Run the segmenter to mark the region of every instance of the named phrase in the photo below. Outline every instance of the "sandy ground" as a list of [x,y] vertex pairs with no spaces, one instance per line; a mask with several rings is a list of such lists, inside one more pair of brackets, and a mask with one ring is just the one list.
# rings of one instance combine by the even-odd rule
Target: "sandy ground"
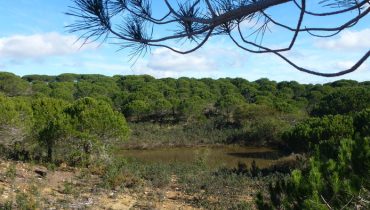
[[[191,210],[196,208],[186,204],[186,200],[192,198],[183,195],[177,185],[176,177],[172,176],[171,183],[167,188],[160,191],[149,189],[143,189],[141,193],[135,192],[135,193],[125,190],[119,192],[112,190],[106,190],[98,187],[100,177],[92,175],[82,178],[81,170],[64,166],[60,167],[55,170],[49,170],[42,166],[33,165],[28,163],[16,162],[8,161],[0,159],[0,206],[10,202],[12,203],[13,207],[17,208],[22,202],[32,206],[33,203],[36,209],[115,209],[119,210],[132,209],[178,209]],[[22,196],[27,199],[22,200]]]

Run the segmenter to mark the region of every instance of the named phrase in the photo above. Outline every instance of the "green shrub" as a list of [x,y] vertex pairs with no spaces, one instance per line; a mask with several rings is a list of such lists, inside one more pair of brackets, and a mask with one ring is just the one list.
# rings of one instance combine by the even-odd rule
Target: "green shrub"
[[336,143],[331,144],[332,152],[327,152],[328,148],[328,142],[317,146],[313,157],[309,159],[307,168],[300,170],[294,170],[288,179],[278,181],[270,186],[270,195],[266,202],[261,194],[257,199],[257,206],[261,209],[271,208],[282,209],[327,209],[329,205],[334,209],[339,209],[343,208],[350,209],[354,209],[359,206],[365,209],[370,207],[369,203],[364,202],[361,197],[370,197],[370,182],[368,178],[370,174],[370,138],[360,138],[356,139],[341,139],[339,148]]
[[369,107],[370,105],[370,92],[369,88],[365,87],[358,87],[349,87],[337,88],[334,92],[329,94],[322,98],[319,104],[312,112],[312,114],[319,116],[327,115],[346,114],[360,111]]
[[141,169],[140,175],[144,180],[149,181],[152,186],[156,188],[162,188],[166,186],[170,183],[170,167],[163,164],[150,164],[146,165]]
[[16,194],[16,203],[17,209],[26,210],[33,210],[38,209],[39,205],[39,203],[31,196],[25,193],[21,192]]
[[11,164],[10,167],[9,165],[5,173],[5,176],[9,179],[13,181],[16,177],[16,166],[15,164]]
[[280,142],[280,137],[283,131],[285,131],[289,126],[289,122],[283,118],[284,115],[278,111],[268,106],[262,105],[249,104],[245,106],[240,107],[234,112],[236,122],[243,131],[243,135],[238,137],[246,144],[251,145],[255,145],[276,144]]
[[111,163],[105,167],[104,174],[102,175],[103,185],[105,187],[110,189],[114,189],[118,187],[124,186],[125,178],[125,171],[126,161],[122,159],[119,159],[115,160]]
[[[40,98],[33,101],[32,105],[34,120],[35,121],[34,125],[33,130],[35,137],[38,141],[40,146],[45,149],[40,151],[39,156],[49,162],[54,162],[55,158],[55,151],[57,150],[56,146],[58,142],[62,142],[65,138],[65,136],[69,133],[70,127],[68,121],[68,117],[63,112],[67,105],[66,102],[58,99],[46,98]],[[45,152],[47,156],[44,157]]]
[[12,73],[4,72],[0,72],[0,93],[2,92],[9,96],[13,96],[26,95],[29,93],[29,89],[30,87],[28,83]]
[[362,136],[370,136],[370,108],[365,110],[364,110],[355,114],[353,118],[355,131],[359,133]]
[[320,118],[310,118],[298,124],[290,130],[283,133],[283,138],[285,145],[295,152],[307,152],[322,141],[332,140],[344,138],[352,137],[354,133],[353,122],[352,118],[348,116],[342,116],[340,115],[330,116],[331,115]]
[[29,105],[25,99],[21,98],[17,98],[5,97],[0,94],[0,146],[3,151],[2,155],[14,156],[18,155],[16,151],[12,151],[16,145],[19,152],[24,149],[25,145],[30,143],[25,141],[28,141],[31,135],[32,119],[32,111]]
[[32,105],[35,121],[33,130],[40,146],[39,155],[42,160],[53,163],[65,162],[71,165],[87,166],[91,163],[107,156],[109,146],[117,142],[127,139],[129,133],[129,129],[124,117],[119,113],[114,111],[108,103],[90,98],[85,98],[77,100],[72,105],[60,100],[49,98],[39,98],[34,101]]
[[69,182],[64,182],[63,185],[62,193],[67,194],[73,194],[75,191],[73,183]]
[[6,201],[3,203],[2,204],[3,200],[0,204],[0,209],[3,210],[12,210],[13,208],[13,203],[10,201]]

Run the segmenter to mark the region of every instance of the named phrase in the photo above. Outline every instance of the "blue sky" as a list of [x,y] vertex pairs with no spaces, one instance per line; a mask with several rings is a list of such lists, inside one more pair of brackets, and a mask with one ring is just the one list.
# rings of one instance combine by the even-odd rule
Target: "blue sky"
[[[37,74],[55,75],[68,72],[85,74],[90,73],[109,75],[148,74],[158,77],[179,77],[183,76],[199,78],[204,77],[218,78],[223,77],[242,77],[252,81],[264,77],[277,81],[288,80],[294,80],[304,83],[321,83],[341,79],[370,80],[370,62],[368,61],[356,72],[340,77],[327,79],[298,72],[278,58],[273,55],[259,55],[248,53],[238,48],[226,37],[217,36],[210,39],[206,45],[196,52],[185,56],[173,53],[161,48],[154,48],[144,57],[140,57],[135,64],[129,61],[128,50],[117,51],[119,46],[106,43],[102,44],[94,43],[81,47],[81,43],[77,41],[78,34],[69,34],[64,26],[73,23],[74,19],[64,14],[72,4],[72,0],[0,0],[0,71],[9,71],[18,75]],[[328,72],[348,67],[370,49],[370,17],[366,17],[355,27],[337,36],[326,39],[313,38],[304,33],[300,36],[294,49],[286,54],[300,65]],[[273,47],[285,46],[288,41],[289,33],[271,25],[271,33],[267,32],[263,43]],[[294,25],[297,10],[289,3],[268,11],[272,15],[280,21]],[[306,19],[303,25],[329,25],[344,21],[347,16],[342,16],[335,19]],[[162,0],[153,0],[154,14],[159,14],[164,12]],[[170,32],[167,30],[161,29],[156,31],[154,35],[159,36]],[[178,49],[190,47],[186,44],[171,43]],[[253,23],[245,23],[246,32]]]

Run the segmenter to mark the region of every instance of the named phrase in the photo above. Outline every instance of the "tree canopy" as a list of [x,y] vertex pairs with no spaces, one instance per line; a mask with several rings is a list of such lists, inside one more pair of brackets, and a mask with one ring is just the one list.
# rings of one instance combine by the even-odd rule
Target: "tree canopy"
[[[350,68],[332,73],[322,72],[301,67],[294,62],[283,53],[291,50],[295,45],[299,36],[306,32],[313,38],[324,38],[334,36],[354,26],[370,13],[369,0],[325,0],[321,1],[291,0],[187,0],[177,1],[177,5],[169,0],[158,1],[146,0],[74,0],[74,4],[67,14],[76,17],[76,22],[68,26],[71,33],[82,32],[81,38],[85,39],[85,43],[90,41],[114,39],[116,44],[120,44],[120,49],[130,48],[132,56],[142,55],[153,47],[162,47],[183,54],[191,53],[202,47],[213,36],[227,36],[235,45],[243,50],[253,53],[270,53],[277,56],[298,70],[311,74],[328,77],[338,76],[352,72],[365,62],[370,55],[370,49]],[[291,34],[286,37],[287,47],[273,47],[281,43],[273,43],[277,40],[270,40],[270,46],[264,44],[263,40],[266,30],[275,33],[282,33],[278,30],[271,30],[271,28],[278,28]],[[272,11],[282,9],[279,5],[291,6],[296,10],[289,10],[291,18],[297,22],[293,26],[279,20]],[[188,40],[190,44],[190,49],[180,50],[178,45],[182,39]],[[337,25],[329,26],[323,21],[311,21],[317,18],[323,19],[327,17],[331,18]],[[153,11],[153,4],[162,4],[165,9],[161,15]],[[244,23],[249,23],[250,27],[242,28]],[[169,33],[157,33],[164,29]]]

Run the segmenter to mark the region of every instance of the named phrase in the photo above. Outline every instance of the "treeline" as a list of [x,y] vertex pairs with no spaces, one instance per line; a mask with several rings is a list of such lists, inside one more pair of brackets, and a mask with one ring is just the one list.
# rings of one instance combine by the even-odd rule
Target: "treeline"
[[64,74],[58,76],[32,75],[20,77],[10,73],[2,72],[0,76],[0,91],[9,97],[38,98],[46,97],[58,99],[70,103],[82,98],[89,97],[99,101],[103,101],[110,105],[114,110],[123,114],[129,122],[154,123],[172,125],[181,125],[191,133],[195,129],[201,127],[210,132],[217,130],[225,130],[225,133],[233,133],[232,135],[222,136],[218,142],[231,143],[243,143],[259,145],[268,144],[280,144],[282,133],[298,122],[312,116],[343,114],[359,111],[369,106],[370,96],[370,82],[358,82],[350,80],[342,80],[322,85],[304,85],[293,81],[289,82],[277,82],[264,79],[251,82],[241,78],[225,78],[216,80],[207,78],[201,79],[184,78],[174,79],[170,78],[156,79],[148,75],[136,76],[116,76]]
[[0,91],[9,96],[29,96],[38,97],[43,96],[61,99],[69,102],[86,97],[90,97],[108,102],[116,110],[121,112],[132,121],[148,120],[155,121],[167,120],[188,121],[199,119],[214,115],[222,115],[231,119],[232,115],[236,108],[249,104],[264,105],[279,112],[292,113],[302,110],[310,114],[321,116],[327,114],[342,114],[363,109],[368,105],[370,82],[358,82],[350,80],[342,80],[322,85],[304,85],[293,81],[289,82],[278,82],[262,79],[251,82],[241,78],[227,78],[215,80],[207,78],[203,79],[182,78],[176,79],[171,78],[157,79],[147,75],[139,76],[117,76],[109,77],[101,75],[91,75],[63,74],[58,76],[32,75],[20,77],[10,73],[2,72],[0,76]]

